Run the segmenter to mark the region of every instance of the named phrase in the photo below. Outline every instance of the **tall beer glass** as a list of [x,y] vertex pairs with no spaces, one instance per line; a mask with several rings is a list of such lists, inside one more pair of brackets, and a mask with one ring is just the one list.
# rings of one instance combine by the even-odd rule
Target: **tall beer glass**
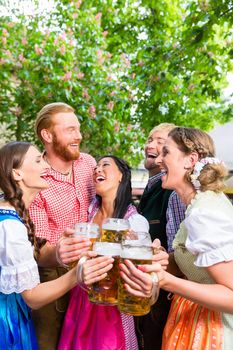
[[[76,223],[75,226],[75,232],[74,236],[84,236],[88,238],[91,242],[90,250],[92,250],[93,244],[95,241],[100,239],[100,228],[98,224],[92,223],[83,222],[79,223]],[[72,268],[77,264],[77,261],[76,261],[69,264],[69,267]]]
[[[121,261],[123,264],[125,259],[128,259],[136,265],[151,264],[153,252],[151,239],[149,233],[143,232],[135,232],[133,239],[127,239],[122,241]],[[133,296],[125,289],[124,285],[125,281],[121,278],[119,278],[118,285],[118,307],[120,311],[129,315],[138,316],[144,315],[150,312],[150,298],[141,297]]]
[[101,242],[95,242],[93,246],[93,251],[97,252],[98,256],[110,256],[114,257],[114,261],[113,266],[111,270],[107,272],[107,276],[100,281],[93,283],[89,290],[89,300],[93,303],[104,305],[113,305],[117,304],[117,300],[118,286],[117,280],[119,276],[119,262],[121,251],[121,245],[117,243]]
[[120,243],[121,243],[123,237],[125,237],[130,227],[129,224],[128,220],[124,219],[112,218],[108,218],[103,221],[102,228],[101,241],[105,242]]

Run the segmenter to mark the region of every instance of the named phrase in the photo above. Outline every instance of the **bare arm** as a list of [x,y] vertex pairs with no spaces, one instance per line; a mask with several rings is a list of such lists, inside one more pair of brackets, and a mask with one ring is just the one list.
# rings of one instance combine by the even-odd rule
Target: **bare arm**
[[58,266],[58,263],[56,257],[56,246],[51,244],[47,242],[40,250],[40,253],[38,257],[37,258],[37,262],[39,266],[44,267],[54,267]]
[[[56,245],[52,245],[47,242],[40,250],[40,254],[37,261],[39,266],[44,267],[55,267],[62,264],[66,265],[67,264],[77,261],[82,253],[88,251],[91,245],[91,243],[89,239],[83,236],[73,237],[74,230],[68,228],[64,230],[63,234]],[[59,265],[58,261],[61,263]]]
[[[148,273],[152,272],[152,271],[157,273],[159,281],[159,287],[184,297],[210,309],[222,312],[233,313],[233,282],[232,277],[233,261],[219,263],[207,268],[209,273],[216,283],[214,284],[201,284],[176,277],[161,268],[160,264],[145,265],[139,267],[140,271],[136,271],[129,260],[124,267],[120,266],[123,273],[122,277],[126,280],[126,288],[134,295],[142,295],[147,296],[151,293],[152,287],[152,282],[151,277]],[[142,274],[142,272],[148,272]]]
[[29,307],[33,309],[37,309],[57,299],[67,292],[76,285],[77,281],[76,272],[76,267],[68,272],[64,275],[60,277],[55,280],[39,284],[35,288],[25,291],[21,293],[23,298]]
[[233,313],[233,284],[232,275],[233,265],[233,261],[228,262],[222,262],[206,268],[207,270],[216,283],[217,284],[201,284],[186,280],[175,277],[171,275],[166,277],[162,280],[160,286],[165,289],[182,296],[206,307],[210,309],[222,312]]

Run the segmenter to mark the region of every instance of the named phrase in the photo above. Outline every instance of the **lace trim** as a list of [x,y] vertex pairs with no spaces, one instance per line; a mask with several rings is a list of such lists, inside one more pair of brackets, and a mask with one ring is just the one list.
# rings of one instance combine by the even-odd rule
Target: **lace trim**
[[16,293],[20,293],[26,290],[31,289],[35,287],[40,283],[38,269],[34,259],[33,258],[33,262],[29,268],[28,265],[31,262],[27,262],[27,266],[13,267],[1,267],[0,280],[0,292],[7,294]]

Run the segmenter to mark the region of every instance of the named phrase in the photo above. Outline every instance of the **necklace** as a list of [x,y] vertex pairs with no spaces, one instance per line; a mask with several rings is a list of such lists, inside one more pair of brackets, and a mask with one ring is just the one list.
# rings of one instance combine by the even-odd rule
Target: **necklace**
[[72,170],[72,167],[68,172],[64,173],[55,169],[50,165],[51,169],[56,172],[64,176],[69,176],[71,174]]
[[48,157],[47,159],[46,154],[44,157],[46,161],[49,165],[52,170],[64,176],[68,176],[71,177],[72,171],[72,165],[69,171],[64,173],[60,171],[56,170],[58,169],[53,168],[49,161],[48,162]]

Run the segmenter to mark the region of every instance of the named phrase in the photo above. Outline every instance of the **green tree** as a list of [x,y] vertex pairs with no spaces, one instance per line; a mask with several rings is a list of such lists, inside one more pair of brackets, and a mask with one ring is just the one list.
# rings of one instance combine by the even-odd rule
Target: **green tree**
[[0,17],[0,119],[8,128],[8,138],[35,140],[33,128],[36,114],[44,104],[55,101],[65,101],[74,107],[82,124],[83,140],[83,148],[95,156],[108,153],[113,153],[125,158],[133,165],[137,164],[141,158],[140,148],[148,132],[155,124],[166,121],[189,126],[196,126],[206,129],[211,128],[215,121],[223,123],[232,118],[232,105],[226,102],[221,92],[226,83],[226,73],[232,70],[232,1],[216,0],[191,1],[171,0],[128,0],[70,1],[54,1],[54,9],[50,11],[36,12],[32,15],[21,14],[16,11],[11,11],[11,15]]

